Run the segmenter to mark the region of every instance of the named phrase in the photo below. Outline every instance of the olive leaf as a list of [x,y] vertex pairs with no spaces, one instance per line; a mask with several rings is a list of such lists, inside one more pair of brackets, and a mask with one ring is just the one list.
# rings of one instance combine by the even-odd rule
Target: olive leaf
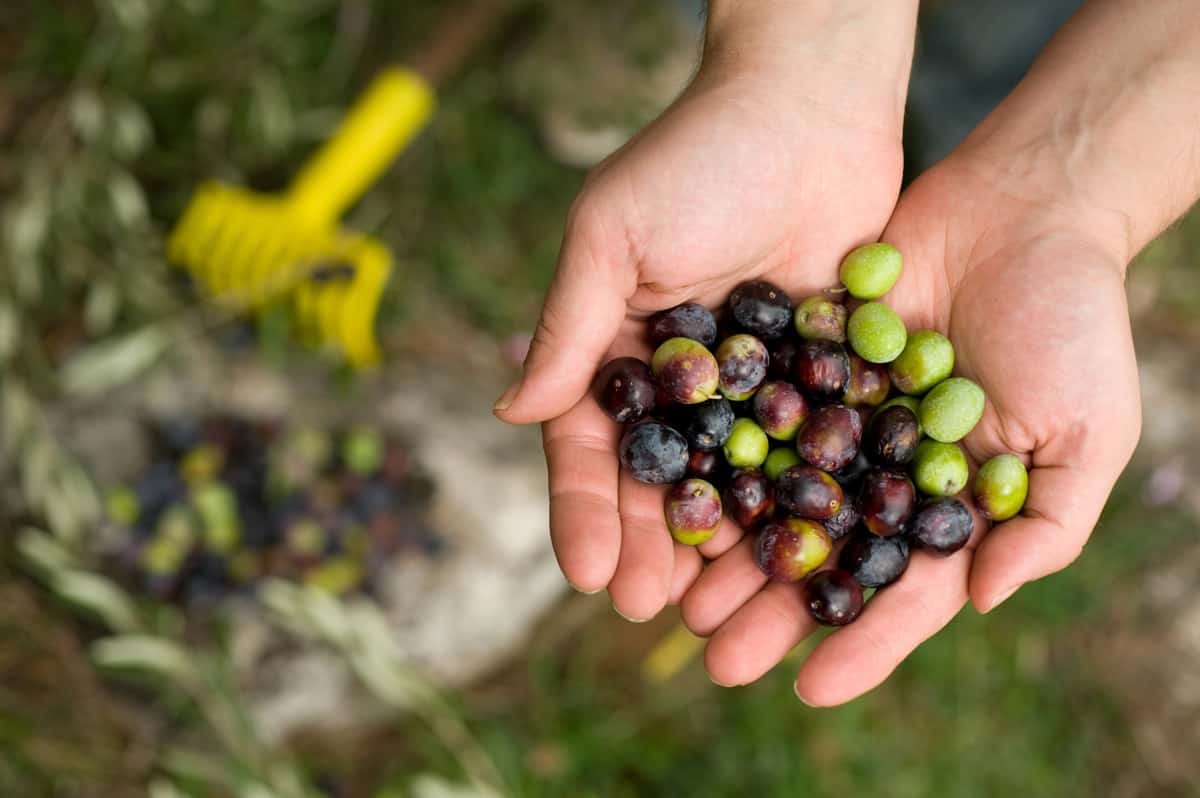
[[191,693],[202,684],[202,677],[191,654],[180,645],[172,641],[147,635],[127,634],[101,639],[92,644],[90,651],[91,659],[98,667],[119,670],[136,670],[155,674]]
[[0,297],[0,364],[4,364],[12,358],[20,344],[21,332],[21,323],[17,309],[13,303],[6,298]]
[[25,526],[20,533],[16,545],[17,551],[24,561],[46,578],[50,578],[53,574],[70,568],[73,562],[73,557],[59,542],[35,527]]
[[136,609],[129,597],[109,579],[83,570],[73,569],[60,571],[53,576],[50,583],[52,591],[62,599],[101,618],[112,629],[122,632],[134,632],[141,628]]
[[172,340],[169,329],[163,326],[148,326],[127,335],[94,344],[77,353],[62,368],[60,381],[67,394],[86,396],[99,394],[121,385],[149,368],[164,352]]
[[147,790],[149,798],[188,798],[187,794],[182,791],[172,783],[162,778],[157,778],[150,783]]

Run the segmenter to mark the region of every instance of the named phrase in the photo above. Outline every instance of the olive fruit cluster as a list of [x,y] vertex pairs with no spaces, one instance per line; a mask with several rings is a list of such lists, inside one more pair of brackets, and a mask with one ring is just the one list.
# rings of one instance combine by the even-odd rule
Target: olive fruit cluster
[[[908,331],[899,316],[881,300],[901,275],[902,255],[891,245],[876,243],[856,248],[841,262],[840,275],[844,287],[794,303],[784,290],[761,279],[740,284],[717,313],[691,302],[655,314],[648,323],[651,363],[627,356],[601,367],[594,386],[598,403],[612,419],[627,425],[619,445],[619,461],[633,478],[646,483],[671,485],[663,500],[667,526],[676,541],[697,546],[715,535],[723,514],[756,536],[755,555],[760,568],[773,580],[804,583],[805,602],[817,623],[838,626],[854,621],[864,606],[864,589],[880,589],[902,577],[914,547],[945,556],[963,548],[974,530],[973,514],[959,497],[969,481],[968,461],[958,443],[981,420],[987,399],[978,383],[954,373],[955,355],[952,343],[936,330]],[[979,513],[997,523],[1020,513],[1027,491],[1027,475],[1020,457],[1004,453],[982,465],[972,490]]]
[[150,464],[130,483],[109,486],[107,497],[108,520],[102,532],[105,568],[136,591],[192,608],[253,591],[261,578],[287,578],[336,594],[371,592],[396,555],[419,553],[436,557],[446,544],[426,517],[434,486],[400,441],[366,425],[333,431],[310,425],[252,421],[226,416],[188,417],[148,425],[152,454]]

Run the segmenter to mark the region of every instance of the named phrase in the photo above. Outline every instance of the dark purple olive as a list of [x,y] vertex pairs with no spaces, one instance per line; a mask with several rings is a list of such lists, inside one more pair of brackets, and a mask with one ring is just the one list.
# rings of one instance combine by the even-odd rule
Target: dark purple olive
[[202,442],[203,426],[200,420],[192,417],[183,417],[170,419],[158,423],[152,431],[156,444],[162,449],[164,454],[172,458],[179,458]]
[[663,418],[668,418],[673,416],[678,408],[682,406],[676,403],[670,394],[658,380],[656,380],[656,391],[653,415]]
[[907,465],[913,458],[920,440],[920,426],[916,415],[908,408],[901,405],[894,405],[876,413],[867,427],[864,434],[862,450],[871,461],[879,465],[897,467]]
[[808,405],[803,396],[791,383],[780,381],[772,381],[763,384],[753,398],[753,409],[754,415],[759,424],[768,435],[776,440],[789,441],[793,439],[799,427],[808,416]]
[[864,475],[860,491],[859,504],[863,525],[875,535],[888,536],[901,532],[913,514],[916,501],[916,490],[910,479],[902,472],[876,468]]
[[940,554],[947,555],[959,550],[967,543],[972,533],[974,524],[972,515],[964,503],[956,497],[936,499],[922,506],[910,523],[909,534],[912,540],[919,545]]
[[861,515],[857,505],[857,499],[847,494],[844,498],[841,507],[836,514],[822,522],[831,539],[836,542],[851,533],[861,520]]
[[681,337],[695,340],[710,348],[717,341],[717,322],[709,309],[697,303],[684,303],[668,310],[661,311],[651,316],[648,322],[648,333],[652,347],[656,348],[670,338]]
[[801,457],[810,464],[824,471],[836,472],[852,463],[858,453],[862,434],[861,417],[853,410],[841,405],[826,405],[813,410],[797,432],[796,447]]
[[706,401],[717,394],[719,377],[717,361],[710,351],[697,341],[677,336],[666,341],[655,350],[651,363],[651,369],[659,389],[673,402],[680,404],[695,404]]
[[751,398],[766,378],[768,359],[767,347],[760,340],[752,335],[742,333],[724,339],[715,353],[719,369],[719,391],[726,397],[735,401],[744,401]]
[[753,335],[753,333],[742,327],[737,322],[727,308],[721,308],[715,315],[717,322],[717,341],[721,341],[738,334],[749,334]]
[[595,389],[597,401],[608,416],[619,423],[632,423],[640,420],[651,412],[655,406],[656,385],[647,364],[633,357],[621,357],[610,361],[602,367],[595,380]]
[[733,475],[724,492],[724,507],[729,516],[745,530],[749,530],[774,513],[776,504],[774,489],[771,483],[760,470],[741,470]]
[[808,465],[801,464],[789,467],[782,472],[776,482],[776,500],[779,505],[794,515],[809,519],[822,520],[827,519],[836,514],[841,508],[844,498],[842,489],[830,474]]
[[679,406],[670,413],[671,424],[682,433],[692,449],[708,451],[719,449],[729,439],[735,420],[735,413],[729,401],[723,397],[716,397],[708,401],[693,405]]
[[763,573],[775,581],[796,582],[821,565],[827,558],[833,545],[820,523],[800,518],[788,518],[769,522],[762,527],[755,542],[755,559]]
[[813,339],[799,342],[794,360],[794,372],[793,377],[796,384],[806,395],[818,400],[831,402],[840,400],[844,394],[850,378],[850,362],[845,347],[837,342],[821,339]]
[[851,574],[864,587],[877,588],[885,586],[899,579],[909,564],[909,545],[903,536],[880,537],[861,529],[843,548],[839,557],[839,567]]
[[744,329],[762,339],[776,338],[784,334],[792,322],[792,304],[787,294],[780,288],[768,282],[759,280],[746,282],[737,286],[729,296],[728,305],[735,320]]
[[846,339],[847,310],[844,304],[824,295],[806,297],[797,307],[794,316],[794,326],[800,336],[807,339],[825,339],[843,343]]
[[768,343],[769,360],[768,365],[768,379],[790,382],[794,379],[794,363],[798,350],[799,341],[792,337],[785,337]]
[[688,451],[686,440],[678,431],[658,422],[646,422],[628,428],[620,442],[619,453],[620,461],[637,481],[652,484],[665,484],[675,482],[683,478],[687,469]]
[[834,478],[841,484],[847,495],[857,495],[859,485],[863,476],[874,467],[864,452],[860,449],[854,460],[838,471],[833,473]]
[[724,484],[728,475],[728,468],[722,452],[716,451],[692,450],[689,456],[687,470],[687,476],[700,478],[716,485]]
[[847,406],[869,408],[878,406],[886,400],[891,386],[887,365],[868,362],[856,354],[850,353],[850,375],[842,400]]
[[839,569],[818,572],[812,576],[805,585],[805,602],[812,616],[819,624],[829,626],[843,626],[855,620],[862,611],[864,601],[861,587],[851,574]]

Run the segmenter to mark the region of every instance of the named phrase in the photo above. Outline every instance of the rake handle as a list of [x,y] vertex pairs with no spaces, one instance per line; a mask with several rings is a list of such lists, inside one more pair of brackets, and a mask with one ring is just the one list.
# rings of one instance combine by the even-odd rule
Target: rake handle
[[448,15],[429,45],[414,61],[416,69],[394,66],[381,72],[359,98],[335,133],[305,165],[293,180],[288,192],[289,201],[300,215],[314,223],[321,225],[333,223],[352,205],[419,133],[433,114],[436,105],[434,85],[450,75],[506,13],[512,10],[510,3],[499,0],[470,0]]
[[334,134],[296,175],[288,191],[288,201],[300,215],[316,225],[330,224],[336,221],[378,177],[420,131],[431,116],[436,104],[433,88],[415,71],[399,67],[391,67],[379,73],[357,101]]

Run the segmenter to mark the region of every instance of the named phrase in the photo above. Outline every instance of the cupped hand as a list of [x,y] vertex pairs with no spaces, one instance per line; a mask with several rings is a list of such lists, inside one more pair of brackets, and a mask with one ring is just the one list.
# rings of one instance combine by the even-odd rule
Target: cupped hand
[[[640,484],[620,472],[616,452],[620,431],[588,393],[595,369],[609,358],[630,354],[649,358],[643,330],[649,314],[691,300],[716,308],[739,282],[754,278],[769,279],[797,297],[835,283],[838,258],[856,245],[875,240],[893,211],[901,180],[900,93],[886,102],[854,94],[865,83],[826,76],[829,61],[817,59],[805,78],[820,90],[809,93],[781,78],[743,69],[703,67],[686,93],[662,116],[590,175],[569,216],[557,273],[546,300],[521,379],[497,402],[496,415],[512,424],[544,421],[544,444],[549,470],[551,533],[565,578],[581,592],[608,588],[615,608],[628,619],[647,620],[680,596],[700,572],[702,560],[696,549],[673,544],[663,521],[662,488]],[[712,557],[736,541],[740,532],[730,523],[700,551]]]
[[[947,334],[956,348],[956,373],[979,381],[989,398],[982,421],[962,443],[973,468],[998,453],[1015,452],[1031,467],[1028,502],[1020,516],[989,529],[979,514],[969,546],[946,558],[915,551],[905,576],[873,596],[859,620],[824,639],[802,663],[796,681],[797,696],[815,706],[847,702],[879,684],[920,644],[947,624],[970,598],[979,612],[989,611],[1025,583],[1062,569],[1078,556],[1139,437],[1140,409],[1136,367],[1123,285],[1127,251],[1107,220],[1062,196],[1045,196],[1020,180],[975,169],[968,158],[950,158],[927,173],[905,192],[883,237],[904,253],[905,273],[887,298],[912,329],[933,328]],[[775,665],[814,628],[795,585],[768,584],[751,559],[748,539],[708,567],[683,600],[684,619],[698,634],[711,634],[705,661],[713,680],[725,685],[752,682]]]

